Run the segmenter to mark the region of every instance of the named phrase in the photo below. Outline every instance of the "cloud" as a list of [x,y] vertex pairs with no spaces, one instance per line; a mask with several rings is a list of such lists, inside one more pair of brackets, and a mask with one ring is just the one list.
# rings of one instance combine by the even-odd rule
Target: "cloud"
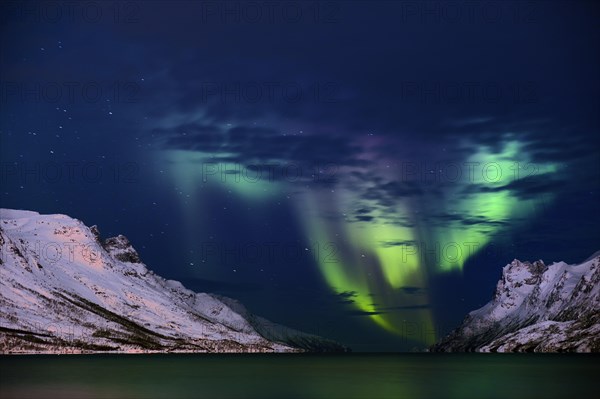
[[386,248],[398,246],[412,246],[416,245],[416,241],[414,240],[401,240],[397,241],[382,241],[380,242],[380,246]]
[[388,182],[375,181],[374,184],[367,188],[362,192],[361,197],[364,200],[373,201],[382,207],[390,207],[398,203],[398,199],[402,198],[415,197],[424,195],[427,191],[434,191],[438,188],[427,188],[423,183],[416,181],[408,181],[404,182],[398,181],[386,181]]
[[221,154],[229,154],[230,159],[245,165],[252,165],[256,169],[277,162],[294,172],[298,168],[305,172],[309,170],[316,174],[321,174],[321,183],[328,177],[334,184],[336,170],[343,166],[365,166],[369,162],[358,158],[362,149],[343,137],[335,135],[295,134],[288,134],[275,128],[240,125],[232,127],[225,131],[217,125],[205,125],[185,123],[168,129],[164,128],[153,129],[152,132],[165,149],[175,149],[210,152],[217,156]]
[[[532,199],[544,194],[560,192],[565,183],[563,179],[553,174],[545,173],[516,179],[505,185],[496,187],[491,187],[483,185],[470,185],[462,191],[466,194],[490,193],[507,191],[518,198],[525,199]],[[463,221],[464,224],[469,224],[471,221]]]
[[360,216],[356,216],[356,220],[360,222],[368,222],[373,220],[374,218],[373,216],[365,215],[358,215]]
[[355,302],[353,298],[357,296],[359,294],[355,291],[346,291],[335,294],[339,302],[343,304],[352,304]]
[[384,313],[385,312],[377,311],[372,311],[354,310],[348,310],[345,312],[347,315],[354,316],[369,316],[376,315]]

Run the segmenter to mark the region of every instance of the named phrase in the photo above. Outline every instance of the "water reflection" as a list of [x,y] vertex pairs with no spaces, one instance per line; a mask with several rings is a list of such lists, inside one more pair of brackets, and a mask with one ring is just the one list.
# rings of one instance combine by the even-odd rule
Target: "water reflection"
[[510,398],[536,398],[591,397],[598,392],[599,357],[594,355],[440,354],[351,354],[347,355],[120,355],[34,356],[0,356],[0,398],[44,397],[79,398],[301,398]]

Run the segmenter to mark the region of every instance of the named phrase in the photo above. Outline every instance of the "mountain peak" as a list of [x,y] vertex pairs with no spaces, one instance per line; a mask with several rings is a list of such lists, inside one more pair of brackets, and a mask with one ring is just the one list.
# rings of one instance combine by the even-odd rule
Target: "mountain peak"
[[511,263],[506,265],[503,269],[503,274],[520,274],[521,271],[524,270],[528,271],[531,275],[535,276],[543,274],[547,269],[547,267],[543,261],[544,260],[538,260],[533,262],[525,261],[521,261],[515,258]]
[[101,243],[102,247],[111,255],[116,259],[123,262],[136,263],[141,263],[140,257],[136,250],[133,247],[127,237],[121,235],[116,236],[108,238]]
[[436,351],[600,351],[600,254],[578,265],[569,265],[563,262],[554,263],[548,266],[543,261],[523,262],[516,259],[504,267],[492,301],[480,308],[469,313],[460,327],[431,348]]
[[[36,212],[1,209],[0,214],[0,351],[11,353],[113,352],[163,352],[168,351],[191,352],[259,352],[342,351],[347,349],[331,341],[280,326],[253,315],[240,304],[227,299],[186,289],[180,282],[165,279],[149,271],[127,238],[121,234],[102,241],[97,226],[87,227],[80,221],[64,215],[41,215]],[[271,331],[286,331],[285,336]]]

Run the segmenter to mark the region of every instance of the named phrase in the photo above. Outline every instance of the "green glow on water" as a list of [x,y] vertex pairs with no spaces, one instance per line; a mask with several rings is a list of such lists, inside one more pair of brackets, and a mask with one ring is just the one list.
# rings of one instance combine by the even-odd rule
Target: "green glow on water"
[[597,357],[588,355],[558,354],[423,354],[276,355],[97,355],[49,356],[0,356],[0,398],[46,398],[50,397],[73,398],[259,398],[414,398],[457,398],[461,399],[500,398],[576,398],[593,397],[597,392],[597,376],[600,369]]

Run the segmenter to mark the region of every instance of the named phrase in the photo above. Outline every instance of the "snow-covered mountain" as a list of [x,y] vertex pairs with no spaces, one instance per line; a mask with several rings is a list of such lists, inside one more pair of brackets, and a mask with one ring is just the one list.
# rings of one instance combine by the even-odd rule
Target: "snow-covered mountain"
[[138,254],[123,235],[101,240],[97,227],[88,228],[80,221],[64,215],[41,215],[36,212],[0,209],[0,353],[47,352],[51,353],[96,351],[139,352],[189,351],[194,352],[260,352],[337,351],[346,349],[332,341],[283,327],[251,314],[237,301],[205,293],[197,293],[187,289],[179,282],[165,279],[155,274],[142,263]]
[[431,348],[434,351],[452,352],[457,351],[504,352],[555,352],[560,351],[583,352],[600,352],[600,251],[579,265],[570,265],[560,262],[547,266],[540,260],[532,263],[515,260],[503,268],[502,277],[498,283],[493,300],[477,310],[473,311],[466,317],[461,326]]

